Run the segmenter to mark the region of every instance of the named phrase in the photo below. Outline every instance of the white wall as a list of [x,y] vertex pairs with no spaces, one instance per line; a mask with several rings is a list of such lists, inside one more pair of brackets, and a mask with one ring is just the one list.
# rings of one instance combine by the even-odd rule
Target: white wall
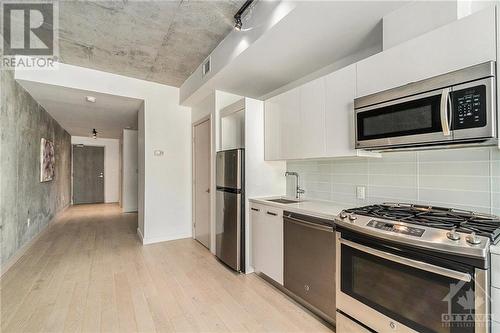
[[122,212],[134,212],[138,210],[138,131],[136,130],[124,129],[122,137]]
[[240,110],[231,114],[221,117],[221,150],[225,150],[241,148],[245,148],[245,114],[244,110]]
[[[139,142],[144,144],[139,149],[139,190],[139,233],[143,238],[143,243],[150,243],[182,238],[191,237],[191,144],[190,113],[188,108],[179,105],[179,89],[174,87],[71,65],[60,63],[57,70],[36,70],[16,71],[15,76],[18,81],[32,81],[54,85],[140,99],[144,100],[144,110],[139,112]],[[154,150],[163,150],[164,156],[153,156]]]
[[494,4],[494,1],[460,0],[448,0],[446,1],[413,1],[402,7],[388,14],[383,17],[383,49],[385,50],[406,41],[433,30],[474,13]]
[[71,139],[72,144],[82,144],[88,146],[99,146],[105,148],[104,167],[104,197],[106,203],[114,203],[119,201],[120,181],[120,162],[119,139],[111,139],[101,138],[95,139],[88,137],[72,136]]

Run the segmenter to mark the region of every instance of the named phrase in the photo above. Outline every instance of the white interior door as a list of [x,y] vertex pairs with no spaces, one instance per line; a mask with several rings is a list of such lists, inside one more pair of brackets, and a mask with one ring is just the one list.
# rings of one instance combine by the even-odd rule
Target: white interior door
[[194,210],[195,232],[195,239],[210,249],[210,176],[211,172],[210,163],[211,144],[210,125],[210,119],[194,126],[194,185],[195,205]]

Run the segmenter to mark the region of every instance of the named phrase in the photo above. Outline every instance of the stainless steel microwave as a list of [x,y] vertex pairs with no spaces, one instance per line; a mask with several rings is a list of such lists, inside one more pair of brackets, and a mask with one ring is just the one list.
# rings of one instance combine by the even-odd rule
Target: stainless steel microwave
[[358,98],[354,100],[356,132],[355,144],[357,149],[376,150],[382,150],[402,148],[419,148],[446,145],[474,144],[497,144],[498,133],[496,98],[495,62],[487,62],[481,64],[420,81],[408,84],[404,86]]

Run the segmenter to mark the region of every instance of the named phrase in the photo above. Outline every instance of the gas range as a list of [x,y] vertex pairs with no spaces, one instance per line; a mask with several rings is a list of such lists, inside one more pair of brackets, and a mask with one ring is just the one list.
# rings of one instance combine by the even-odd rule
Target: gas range
[[426,249],[474,258],[487,258],[489,251],[489,245],[497,242],[500,238],[500,219],[495,216],[485,214],[446,208],[397,203],[385,203],[344,210],[338,215],[335,221],[338,226],[371,236]]
[[[490,313],[490,278],[491,274],[490,245],[500,241],[500,219],[496,216],[446,208],[394,203],[386,203],[345,210],[336,217],[336,280],[336,299],[337,311],[348,318],[352,318],[377,332],[461,332],[488,333]],[[464,305],[464,299],[470,300],[468,304]]]

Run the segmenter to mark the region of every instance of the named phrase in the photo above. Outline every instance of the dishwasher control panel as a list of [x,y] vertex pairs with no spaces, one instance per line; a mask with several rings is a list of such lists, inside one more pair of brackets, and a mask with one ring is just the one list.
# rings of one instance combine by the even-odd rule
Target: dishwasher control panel
[[377,229],[402,234],[418,237],[422,236],[425,230],[420,228],[406,226],[404,225],[374,220],[370,220],[367,224],[367,226]]

